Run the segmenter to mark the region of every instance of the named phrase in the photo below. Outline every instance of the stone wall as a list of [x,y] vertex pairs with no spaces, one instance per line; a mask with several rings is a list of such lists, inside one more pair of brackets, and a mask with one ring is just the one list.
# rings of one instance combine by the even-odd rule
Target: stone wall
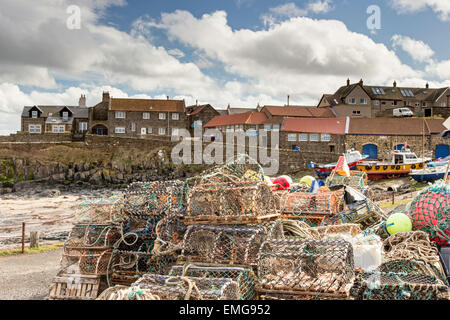
[[14,143],[42,143],[44,144],[49,143],[53,143],[68,142],[72,141],[72,136],[70,133],[58,134],[49,133],[43,134],[38,134],[21,133],[17,134],[12,134],[8,136],[0,136],[0,143],[7,143],[5,142]]

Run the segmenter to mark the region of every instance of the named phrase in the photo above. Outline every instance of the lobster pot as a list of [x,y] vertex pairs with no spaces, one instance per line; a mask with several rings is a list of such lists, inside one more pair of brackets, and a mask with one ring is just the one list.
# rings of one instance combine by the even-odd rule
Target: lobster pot
[[343,298],[339,296],[329,295],[326,294],[318,296],[317,293],[311,294],[300,294],[302,295],[295,294],[291,294],[269,293],[264,293],[259,296],[260,301],[261,300],[314,300],[342,300]]
[[106,246],[111,246],[117,242],[121,238],[120,229],[118,226],[110,225],[100,225],[78,224],[73,226],[65,243],[66,247],[67,246],[77,247],[75,246],[84,247],[94,246],[97,247]]
[[247,267],[218,265],[196,264],[190,264],[188,265],[181,265],[173,266],[169,274],[171,276],[184,276],[202,278],[225,278],[230,279],[238,283],[240,291],[240,300],[254,300],[256,297],[256,291],[255,287],[257,282],[257,278],[252,269]]
[[148,254],[144,252],[138,252],[114,251],[115,263],[109,267],[113,270],[111,278],[111,283],[114,285],[130,285],[140,277],[146,273],[164,274],[168,274],[171,269],[176,263],[177,259],[175,254],[164,254],[160,255]]
[[164,218],[157,224],[156,228],[156,232],[157,236],[161,243],[169,247],[172,245],[176,245],[182,242],[184,235],[186,231],[186,225],[184,222],[184,215],[171,215],[173,216],[168,216]]
[[440,245],[447,246],[450,242],[450,215],[448,212],[448,207],[450,204],[450,196],[449,187],[443,181],[439,181],[422,192],[415,198],[411,204],[409,213],[413,226],[413,230],[419,230],[428,233],[430,239]]
[[175,277],[153,274],[146,274],[132,284],[132,287],[137,287],[141,289],[146,289],[163,300],[238,300],[240,296],[238,283],[230,279],[218,278]]
[[124,194],[123,210],[128,216],[140,219],[146,219],[155,215],[167,215],[178,211],[181,207],[181,189],[184,183],[178,180],[172,181],[139,182],[137,182],[130,184]]
[[61,259],[61,267],[59,273],[64,274],[74,274],[97,275],[106,275],[108,270],[108,265],[110,262],[112,251],[111,247],[92,247],[88,248],[80,247],[70,247],[64,246],[64,252]]
[[123,199],[120,197],[111,197],[105,198],[89,199],[85,200],[80,204],[76,210],[76,220],[78,223],[102,225],[103,224],[110,225],[108,224],[119,223],[129,218],[123,213],[122,207],[123,205]]
[[393,272],[394,273],[405,273],[409,275],[425,275],[433,277],[439,282],[444,285],[448,285],[448,281],[440,265],[438,268],[435,264],[424,260],[414,259],[397,259],[395,260],[390,260],[381,264],[377,271],[385,273]]
[[390,273],[380,272],[364,272],[357,275],[354,285],[351,290],[351,297],[357,300],[449,300],[449,295],[448,287],[440,283],[435,277],[426,275],[389,272]]
[[188,227],[184,236],[182,254],[179,261],[225,264],[235,264],[256,266],[258,252],[267,235],[267,229],[261,225],[248,225],[234,226],[224,225],[220,226],[198,225],[193,225]]
[[317,193],[315,194],[299,192],[286,192],[279,194],[279,206],[281,213],[285,216],[292,218],[308,215],[332,216],[337,214],[345,209],[344,194],[344,189],[336,191],[324,192]]
[[336,174],[328,176],[324,184],[329,187],[342,186],[340,185],[349,186],[358,190],[363,191],[367,188],[367,184],[368,178],[366,173],[361,171],[355,170],[350,171],[350,176],[344,176]]
[[202,184],[196,186],[190,191],[187,203],[187,214],[184,222],[190,224],[222,224],[245,223],[254,223],[278,216],[276,209],[275,200],[271,190],[266,184],[261,182],[243,181],[244,182],[228,183]]
[[273,293],[292,295],[311,296],[331,298],[347,298],[354,279],[354,270],[352,245],[348,242],[340,240],[307,240],[295,238],[288,239],[270,239],[264,242],[260,250],[258,262],[258,273],[259,279],[258,290],[260,294]]

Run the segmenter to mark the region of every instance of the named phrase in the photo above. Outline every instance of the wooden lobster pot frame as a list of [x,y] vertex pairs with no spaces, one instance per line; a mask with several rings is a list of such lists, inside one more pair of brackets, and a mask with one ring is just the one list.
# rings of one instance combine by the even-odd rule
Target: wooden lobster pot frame
[[[152,294],[157,296],[164,300],[238,300],[240,296],[238,283],[230,279],[218,278],[175,277],[152,274],[146,274],[131,285],[134,287],[150,290]],[[189,286],[194,289],[189,290]]]
[[258,223],[265,220],[273,219],[279,216],[277,210],[274,196],[270,188],[264,182],[242,181],[244,182],[226,183],[204,184],[197,185],[190,191],[187,201],[187,214],[185,218],[185,224],[243,224]]
[[[314,239],[322,238],[328,235],[344,234],[352,236],[355,236],[362,232],[360,226],[356,224],[341,224],[337,225],[333,225],[306,228],[309,232],[315,235]],[[279,239],[285,239],[290,236],[286,236],[284,228],[284,222],[290,220],[282,219],[278,219],[272,224],[270,231],[270,238]]]
[[60,273],[63,274],[72,274],[95,275],[106,275],[108,271],[108,266],[111,260],[112,250],[110,247],[73,247],[65,246],[63,256],[62,254]]
[[358,190],[363,191],[367,188],[368,177],[366,173],[361,171],[356,170],[352,170],[349,177],[339,175],[335,174],[336,175],[331,175],[326,179],[325,184],[326,186],[331,187],[342,185],[349,186]]
[[112,225],[108,224],[77,224],[73,226],[65,243],[66,246],[75,247],[105,247],[114,245],[121,237],[121,231],[119,226]]
[[54,278],[48,297],[49,300],[95,300],[100,292],[104,289],[104,282],[101,276],[93,275],[73,275],[61,274]]
[[352,286],[354,277],[353,249],[349,242],[338,240],[329,241],[325,240],[307,240],[295,238],[287,239],[268,239],[261,247],[258,259],[258,274],[259,278],[257,290],[261,295],[268,294],[280,294],[301,296],[305,298],[312,296],[320,299],[321,297],[328,298],[347,299]]
[[173,266],[169,274],[171,276],[185,276],[192,277],[215,278],[226,278],[237,282],[240,289],[240,300],[254,300],[257,294],[255,288],[257,281],[256,275],[251,268],[244,266],[235,266],[211,264],[196,263],[194,264],[190,264]]
[[197,262],[254,266],[257,266],[257,256],[261,245],[267,237],[268,231],[263,225],[222,225],[218,226],[208,225],[193,225],[188,227],[184,236],[182,253],[178,260],[181,262]]

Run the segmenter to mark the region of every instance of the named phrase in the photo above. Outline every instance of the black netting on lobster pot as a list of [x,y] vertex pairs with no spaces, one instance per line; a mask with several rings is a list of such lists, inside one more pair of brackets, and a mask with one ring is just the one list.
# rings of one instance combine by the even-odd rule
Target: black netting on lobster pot
[[261,225],[220,225],[216,226],[208,225],[192,225],[187,228],[184,238],[181,260],[210,263],[253,265],[257,265],[257,255],[260,247],[267,236],[267,229]]
[[353,249],[351,243],[341,240],[309,240],[298,238],[288,238],[284,239],[268,239],[261,247],[258,259],[259,292],[272,293],[294,293],[307,295],[315,291],[318,295],[329,296],[336,296],[346,297],[351,287],[354,273]]
[[238,283],[230,279],[214,278],[178,277],[168,276],[153,274],[146,274],[131,285],[134,287],[150,290],[153,295],[156,295],[163,300],[238,300],[240,295]]

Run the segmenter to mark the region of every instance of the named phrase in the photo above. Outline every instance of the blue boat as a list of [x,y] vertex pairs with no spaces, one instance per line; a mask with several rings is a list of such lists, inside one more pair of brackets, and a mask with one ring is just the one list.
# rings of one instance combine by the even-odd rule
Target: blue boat
[[446,170],[446,166],[441,166],[439,167],[428,167],[422,170],[411,170],[410,174],[409,175],[415,180],[419,182],[425,182],[438,180],[444,178]]

